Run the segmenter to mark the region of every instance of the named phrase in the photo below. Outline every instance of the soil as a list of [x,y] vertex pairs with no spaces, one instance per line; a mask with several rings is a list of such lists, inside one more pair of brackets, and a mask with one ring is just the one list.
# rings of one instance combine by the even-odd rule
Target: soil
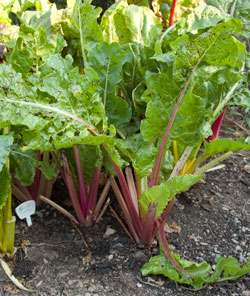
[[[0,268],[0,296],[20,295],[49,296],[74,296],[78,295],[89,296],[116,296],[120,295],[129,296],[159,296],[163,295],[190,296],[250,295],[250,276],[246,275],[236,281],[217,284],[205,287],[199,291],[195,291],[186,286],[180,285],[161,276],[142,277],[140,269],[152,256],[158,254],[159,250],[156,239],[155,245],[149,248],[138,245],[131,241],[108,209],[99,223],[88,229],[80,225],[76,227],[68,219],[51,207],[45,206],[32,217],[33,225],[28,228],[25,222],[18,220],[16,227],[16,243],[17,251],[14,259],[11,263],[13,270],[13,274],[28,287],[36,291],[28,293],[18,290]],[[223,256],[232,256],[243,262],[250,256],[250,198],[249,152],[239,151],[227,160],[224,168],[206,174],[204,181],[193,186],[190,190],[179,195],[168,219],[167,238],[173,251],[180,254],[184,258],[199,262],[205,260],[213,265],[216,254]],[[53,199],[62,203],[69,197],[67,191],[60,179],[54,186]],[[234,126],[233,135],[243,132],[238,120],[238,126]],[[227,126],[234,121],[228,118]],[[225,130],[224,135],[228,135],[231,131]]]

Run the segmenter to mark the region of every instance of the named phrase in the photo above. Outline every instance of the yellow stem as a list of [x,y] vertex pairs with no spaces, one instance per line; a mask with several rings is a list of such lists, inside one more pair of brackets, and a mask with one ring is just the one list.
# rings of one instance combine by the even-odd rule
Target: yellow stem
[[175,139],[173,142],[173,148],[174,160],[177,162],[179,158],[178,155],[178,151],[177,142]]

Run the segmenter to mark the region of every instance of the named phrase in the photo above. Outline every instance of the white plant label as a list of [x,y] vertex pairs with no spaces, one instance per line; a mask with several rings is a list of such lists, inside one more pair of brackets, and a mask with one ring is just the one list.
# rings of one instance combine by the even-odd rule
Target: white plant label
[[31,215],[35,214],[36,209],[36,205],[34,200],[31,200],[24,202],[18,206],[15,210],[17,215],[20,219],[26,219],[27,225],[30,226],[32,225],[31,216]]

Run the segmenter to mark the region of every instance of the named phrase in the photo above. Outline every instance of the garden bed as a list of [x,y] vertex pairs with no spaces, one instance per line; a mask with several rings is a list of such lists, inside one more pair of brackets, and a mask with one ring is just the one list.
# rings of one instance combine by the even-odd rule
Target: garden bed
[[[152,256],[158,253],[158,246],[147,248],[135,244],[126,235],[108,209],[101,221],[92,228],[88,229],[81,226],[74,227],[72,223],[54,209],[47,206],[33,215],[33,225],[29,229],[25,222],[19,220],[17,224],[16,237],[16,245],[18,249],[14,261],[14,274],[30,288],[36,289],[32,295],[46,296],[59,295],[113,296],[118,295],[177,295],[242,295],[246,296],[250,295],[250,287],[249,274],[233,282],[225,282],[211,285],[199,291],[193,291],[188,287],[183,286],[159,276],[142,277],[140,269]],[[241,260],[250,255],[250,230],[249,225],[250,217],[249,188],[250,182],[249,173],[244,169],[249,159],[249,152],[237,152],[227,161],[224,169],[206,174],[205,182],[196,184],[189,191],[179,195],[168,221],[172,223],[168,231],[173,232],[167,234],[168,240],[174,252],[179,254],[186,259],[190,259],[198,262],[206,260],[212,265],[216,254],[223,256],[232,256]],[[1,272],[1,279],[0,295],[6,296],[15,295],[30,295],[15,288],[13,284]],[[67,198],[67,191],[59,181],[55,187],[53,197],[57,200]],[[105,235],[106,230],[110,228],[114,230],[113,234]]]

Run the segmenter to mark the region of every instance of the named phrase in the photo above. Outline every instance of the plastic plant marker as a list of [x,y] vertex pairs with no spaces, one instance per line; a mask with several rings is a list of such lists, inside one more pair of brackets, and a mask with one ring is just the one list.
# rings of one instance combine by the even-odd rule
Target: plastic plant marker
[[18,217],[22,220],[22,219],[26,219],[27,225],[30,226],[32,225],[31,216],[31,215],[35,214],[36,206],[35,201],[33,200],[29,200],[31,201],[27,201],[19,205],[15,210]]

